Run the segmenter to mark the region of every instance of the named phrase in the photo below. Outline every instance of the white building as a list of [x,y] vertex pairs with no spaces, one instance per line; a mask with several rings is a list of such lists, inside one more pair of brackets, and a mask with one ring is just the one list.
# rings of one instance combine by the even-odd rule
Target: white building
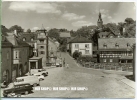
[[92,45],[92,41],[91,41],[84,37],[80,36],[76,36],[76,37],[69,41],[68,44],[69,51],[72,56],[75,51],[82,52],[80,53],[84,56],[89,55],[87,56],[92,56],[92,52],[93,48]]

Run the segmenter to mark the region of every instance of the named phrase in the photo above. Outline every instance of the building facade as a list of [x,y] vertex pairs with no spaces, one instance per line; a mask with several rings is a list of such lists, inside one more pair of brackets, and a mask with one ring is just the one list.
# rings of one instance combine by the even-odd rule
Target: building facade
[[13,45],[9,42],[7,40],[4,35],[3,37],[2,35],[2,37],[1,46],[2,44],[1,49],[1,82],[5,81],[9,83],[10,82],[12,81],[12,74],[13,60]]
[[8,33],[7,32],[8,36],[6,36],[6,38],[13,46],[13,54],[12,58],[13,56],[13,60],[12,75],[12,81],[15,81],[16,77],[22,76],[26,74],[29,70],[29,66],[28,63],[29,65],[30,50],[30,45],[25,42],[20,41],[20,39],[14,34],[16,33]]
[[132,63],[133,61],[133,51],[131,47],[132,47],[132,46],[135,42],[135,38],[101,38],[103,39],[98,39],[99,47],[98,46],[99,50],[100,54],[99,53],[100,57],[100,63]]
[[92,57],[92,48],[93,50],[92,45],[92,41],[88,40],[87,38],[80,36],[76,36],[76,37],[69,41],[68,43],[68,47],[71,55],[74,55],[72,54],[76,51],[81,52],[81,54],[84,55],[82,56],[87,55]]

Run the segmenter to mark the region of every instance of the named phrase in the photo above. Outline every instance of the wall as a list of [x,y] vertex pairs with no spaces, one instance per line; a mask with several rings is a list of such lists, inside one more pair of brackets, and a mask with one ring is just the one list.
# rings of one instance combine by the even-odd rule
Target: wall
[[[91,55],[92,57],[92,43],[72,43],[71,46],[71,54],[72,56],[76,49],[77,50],[80,52],[82,52],[82,55]],[[79,48],[75,48],[75,44],[79,44]],[[85,44],[89,44],[89,48],[85,48]],[[85,50],[89,50],[89,54],[85,54]]]
[[[1,62],[2,60],[1,67],[1,81],[3,81],[3,72],[7,70],[9,70],[9,82],[11,82],[12,78],[12,73],[11,75],[13,63],[13,52],[11,47],[7,47],[9,48],[2,48],[1,51],[2,49],[1,58]],[[7,56],[7,52],[9,52],[8,58]]]

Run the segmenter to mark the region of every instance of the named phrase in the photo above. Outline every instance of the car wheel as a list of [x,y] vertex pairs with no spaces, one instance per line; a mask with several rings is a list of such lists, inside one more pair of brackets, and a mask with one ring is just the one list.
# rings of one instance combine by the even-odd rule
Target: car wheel
[[48,72],[46,72],[47,77],[48,76]]
[[40,78],[39,81],[42,81],[44,79]]
[[30,92],[27,91],[25,91],[25,95],[26,95]]
[[33,87],[36,87],[37,85],[37,83],[35,83],[34,82]]

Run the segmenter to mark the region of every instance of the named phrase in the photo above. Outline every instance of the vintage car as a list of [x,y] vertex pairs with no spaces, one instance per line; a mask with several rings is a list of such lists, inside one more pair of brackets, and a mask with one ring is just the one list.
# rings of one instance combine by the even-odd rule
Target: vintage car
[[9,95],[16,94],[14,95],[23,94],[28,95],[26,94],[31,93],[32,89],[33,91],[32,85],[29,84],[29,83],[26,83],[22,84],[15,85],[11,88],[5,89],[3,91],[3,96],[5,97],[9,97]]

